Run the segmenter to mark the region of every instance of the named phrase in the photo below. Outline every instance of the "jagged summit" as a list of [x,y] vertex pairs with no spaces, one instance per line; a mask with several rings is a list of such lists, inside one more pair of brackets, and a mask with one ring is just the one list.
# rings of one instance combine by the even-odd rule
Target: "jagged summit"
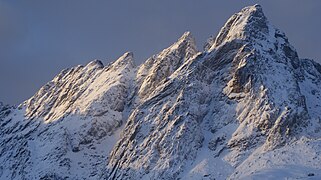
[[[121,79],[122,83],[126,84],[130,82],[123,82],[124,79],[130,80],[130,75],[126,75],[135,72],[133,62],[133,55],[131,52],[127,52],[119,58],[113,63],[108,66],[104,67],[101,61],[97,60],[92,61],[85,66],[78,66],[64,70],[51,81],[44,86],[32,97],[21,105],[21,107],[26,107],[26,116],[30,118],[36,118],[43,117],[45,120],[50,121],[59,119],[65,116],[65,114],[76,114],[80,113],[86,114],[92,112],[94,108],[99,109],[98,107],[92,107],[92,103],[96,100],[103,98],[108,94],[112,83],[114,83]],[[107,74],[111,72],[115,73],[107,76]],[[91,93],[94,89],[96,93]],[[104,105],[100,108],[106,108]],[[117,104],[117,101],[112,102]]]
[[103,68],[104,67],[104,63],[103,65],[102,61],[96,59],[92,61],[87,64],[86,67],[92,67]]
[[156,88],[159,83],[167,78],[183,64],[197,54],[198,52],[195,41],[193,37],[190,32],[185,32],[178,40],[169,47],[165,49],[159,53],[146,60],[146,62],[141,65],[138,69],[137,78],[138,84],[140,84],[138,93],[140,97],[144,97],[145,95],[149,96],[152,91]]
[[263,14],[263,10],[261,5],[259,4],[255,4],[255,5],[244,7],[240,12],[240,13],[247,12],[251,12],[255,13],[251,15],[255,16],[260,17],[266,16]]
[[[10,115],[10,110],[6,110],[0,107],[0,120],[1,128],[6,129],[0,132],[1,144],[1,150],[0,160],[6,160],[14,157],[15,161],[8,161],[5,167],[16,167],[13,169],[0,167],[0,179],[68,179],[68,176],[77,179],[84,177],[98,179],[101,169],[105,164],[106,158],[118,137],[119,130],[121,126],[127,118],[123,113],[127,104],[129,95],[133,84],[135,69],[132,62],[133,57],[132,53],[127,52],[116,61],[104,67],[100,61],[95,60],[82,67],[81,65],[64,70],[60,73],[51,81],[42,87],[33,97],[21,104],[19,109],[13,110]],[[18,134],[19,138],[13,138]]]
[[[125,127],[122,136],[111,153],[105,178],[110,179],[126,179],[130,177],[136,179],[170,179],[202,179],[199,174],[215,179],[238,179],[251,176],[257,169],[271,167],[267,164],[255,166],[247,170],[251,166],[268,152],[273,152],[282,147],[293,152],[293,147],[287,145],[300,138],[302,133],[308,126],[309,117],[305,100],[312,101],[308,92],[302,91],[303,70],[295,50],[288,41],[284,33],[270,25],[259,4],[242,9],[231,17],[221,30],[206,52],[184,59],[193,63],[178,63],[182,68],[177,68],[169,73],[162,63],[170,64],[168,60],[159,55],[165,54],[173,49],[166,49],[156,56],[148,60],[141,68],[147,71],[147,76],[143,76],[145,71],[138,71],[143,83],[138,85],[140,96],[144,98],[130,116]],[[274,163],[279,165],[278,160],[272,158]],[[221,171],[216,171],[218,166],[223,167]],[[309,164],[312,169],[318,166]],[[221,172],[229,174],[222,176]],[[175,49],[181,49],[174,45]],[[172,76],[173,72],[178,76]]]
[[[119,68],[123,66],[129,66],[133,68],[135,67],[134,62],[134,57],[133,53],[128,51],[129,52],[126,52],[116,60],[115,61],[108,64],[115,68]],[[92,61],[90,61],[86,66],[85,64],[84,69],[101,69],[103,68],[108,69],[111,67],[107,66],[105,67],[102,61],[96,59]],[[83,67],[81,66],[76,66],[79,67]]]
[[221,29],[216,38],[212,40],[207,41],[211,44],[206,45],[212,47],[207,49],[214,48],[224,43],[224,42],[228,42],[237,39],[244,39],[248,40],[258,38],[262,38],[262,36],[268,35],[269,31],[269,24],[267,19],[263,12],[261,5],[256,4],[256,5],[243,8],[241,11],[232,15]]
[[117,59],[113,64],[113,66],[117,66],[130,65],[134,67],[134,56],[132,52],[125,52],[122,56]]
[[268,28],[268,22],[266,17],[263,12],[261,5],[257,4],[243,8],[240,12],[236,13],[230,17],[224,25],[219,32],[217,36],[211,36],[207,41],[204,46],[204,50],[207,51],[227,42],[237,39],[241,39],[252,38],[253,35],[256,36],[255,32],[256,33],[266,33]]
[[99,61],[93,61],[84,66],[78,66],[64,70],[42,88],[18,109],[0,108],[0,179],[187,179],[263,179],[267,177],[274,179],[296,179],[311,176],[321,177],[321,112],[321,65],[311,60],[301,59],[289,42],[284,33],[271,25],[264,15],[261,6],[255,5],[244,8],[229,19],[217,36],[210,39],[202,53],[197,50],[194,39],[190,32],[186,32],[175,42],[167,48],[149,58],[139,67],[134,66],[132,52],[127,52],[112,63],[104,67]]
[[187,31],[184,33],[183,34],[178,40],[177,43],[182,43],[184,41],[188,41],[191,45],[195,45],[195,43],[196,45],[195,40],[191,32],[189,31]]
[[131,58],[132,60],[133,56],[133,52],[127,51],[129,52],[125,52],[119,59],[124,59]]
[[188,54],[186,54],[188,57],[194,55],[196,51],[197,53],[197,48],[195,40],[191,32],[189,31],[186,32],[179,38],[177,42],[176,42],[172,45],[169,47],[173,49],[173,50],[181,48],[185,48],[182,46],[186,46],[190,49],[187,49],[187,53],[190,53],[190,55]]

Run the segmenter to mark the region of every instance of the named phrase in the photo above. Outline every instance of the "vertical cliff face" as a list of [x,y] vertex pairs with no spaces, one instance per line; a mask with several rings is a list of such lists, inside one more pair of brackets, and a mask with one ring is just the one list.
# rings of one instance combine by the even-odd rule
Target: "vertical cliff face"
[[114,62],[105,67],[98,59],[84,66],[79,66],[64,70],[42,88],[32,97],[16,108],[0,105],[0,179],[166,179],[235,179],[250,178],[259,179],[269,177],[278,179],[287,177],[296,178],[313,174],[319,176],[321,160],[321,115],[319,111],[321,104],[321,65],[309,59],[300,59],[284,33],[269,23],[260,5],[253,5],[245,8],[231,17],[222,28],[216,37],[212,36],[206,43],[202,53],[197,50],[195,41],[190,32],[186,32],[173,44],[159,53],[149,58],[139,67],[134,66],[132,53],[126,53]]

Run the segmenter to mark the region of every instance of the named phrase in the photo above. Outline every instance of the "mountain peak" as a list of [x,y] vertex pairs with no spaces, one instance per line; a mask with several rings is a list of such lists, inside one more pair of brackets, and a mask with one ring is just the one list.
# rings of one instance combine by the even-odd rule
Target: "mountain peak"
[[146,60],[146,61],[138,70],[138,81],[142,84],[139,90],[140,97],[147,96],[156,88],[161,81],[171,76],[171,74],[179,68],[183,64],[199,52],[198,51],[196,45],[195,40],[191,33],[187,31],[174,43],[169,47],[165,49],[159,53]]
[[194,55],[198,52],[195,39],[192,35],[191,32],[187,31],[179,38],[179,39],[168,48],[162,51],[159,55],[162,56],[165,54],[168,54],[168,52],[179,52],[184,51],[184,52],[186,59],[188,59]]
[[179,44],[181,44],[185,42],[189,43],[187,44],[189,45],[196,48],[196,44],[195,39],[190,31],[186,31],[178,40],[177,42],[172,45]]
[[189,40],[194,41],[194,37],[193,37],[191,32],[189,31],[185,31],[187,32],[183,32],[185,33],[180,37],[178,41],[180,41]]
[[133,61],[134,57],[132,52],[128,51],[129,52],[126,52],[116,60],[113,64],[115,66],[121,66],[128,65],[128,64],[132,66],[133,67],[134,67],[134,63]]
[[251,19],[253,17],[261,18],[265,18],[265,15],[264,15],[262,6],[258,4],[254,4],[256,5],[244,7],[241,11],[235,14],[235,15],[239,15],[249,18],[247,19]]
[[305,59],[300,60],[284,33],[269,24],[259,4],[245,8],[231,17],[220,32],[217,38],[211,38],[206,47],[206,52],[198,52],[193,38],[190,32],[186,32],[167,48],[149,58],[139,67],[133,67],[133,52],[127,52],[105,67],[97,59],[84,66],[77,66],[63,71],[39,90],[35,95],[18,108],[4,106],[0,101],[0,179],[165,179],[260,179],[267,177],[274,179],[320,177],[321,163],[321,90],[321,65],[311,60]]
[[123,60],[128,61],[134,60],[133,59],[133,52],[127,51],[129,52],[126,52],[115,61],[125,61]]
[[99,60],[96,59],[92,61],[87,64],[86,67],[92,67],[103,68],[104,67],[103,63]]
[[214,48],[229,41],[236,39],[248,40],[261,38],[261,37],[269,33],[269,24],[267,19],[263,12],[263,11],[262,7],[258,4],[254,4],[256,5],[246,7],[241,10],[240,12],[236,13],[230,17],[221,30],[215,40],[211,46],[211,48]]
[[262,6],[259,4],[254,4],[256,5],[244,7],[242,10],[242,11],[246,9],[250,10],[251,11],[259,11],[263,13]]

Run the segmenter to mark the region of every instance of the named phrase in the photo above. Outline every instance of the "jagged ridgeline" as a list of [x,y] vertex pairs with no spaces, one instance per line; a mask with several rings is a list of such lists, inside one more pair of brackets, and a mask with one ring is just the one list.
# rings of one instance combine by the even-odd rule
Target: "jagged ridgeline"
[[260,5],[254,5],[243,9],[229,18],[218,34],[209,38],[201,51],[197,50],[195,41],[190,32],[185,33],[169,47],[149,58],[139,66],[134,66],[133,53],[128,52],[111,64],[104,66],[102,62],[95,60],[84,66],[79,66],[64,70],[44,86],[32,97],[16,108],[0,104],[0,179],[197,179],[219,179],[306,178],[310,176],[321,177],[321,113],[319,109],[321,105],[320,91],[321,87],[321,65],[312,60],[301,59],[283,32],[269,23]]

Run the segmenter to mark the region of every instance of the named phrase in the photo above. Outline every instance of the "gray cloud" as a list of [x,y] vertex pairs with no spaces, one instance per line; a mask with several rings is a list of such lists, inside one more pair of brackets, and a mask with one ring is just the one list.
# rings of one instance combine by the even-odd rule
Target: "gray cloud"
[[94,0],[90,1],[83,0],[53,1],[31,0],[33,1],[0,1],[0,84],[0,100],[8,103],[17,104],[33,95],[40,87],[63,69],[80,64],[84,64],[93,59],[101,59],[106,63],[115,59],[126,51],[133,51],[137,65],[147,58],[165,48],[173,42],[185,31],[190,30],[195,37],[200,48],[210,35],[215,35],[231,15],[245,6],[260,3],[270,21],[286,33],[292,43],[297,49],[300,56],[312,58],[321,61],[321,37],[319,33],[321,29],[321,2],[309,0],[305,1],[295,0],[243,1],[216,1],[208,0],[196,1],[190,0],[172,1],[168,0],[158,1],[150,1],[146,0],[134,1],[127,0],[111,1]]

